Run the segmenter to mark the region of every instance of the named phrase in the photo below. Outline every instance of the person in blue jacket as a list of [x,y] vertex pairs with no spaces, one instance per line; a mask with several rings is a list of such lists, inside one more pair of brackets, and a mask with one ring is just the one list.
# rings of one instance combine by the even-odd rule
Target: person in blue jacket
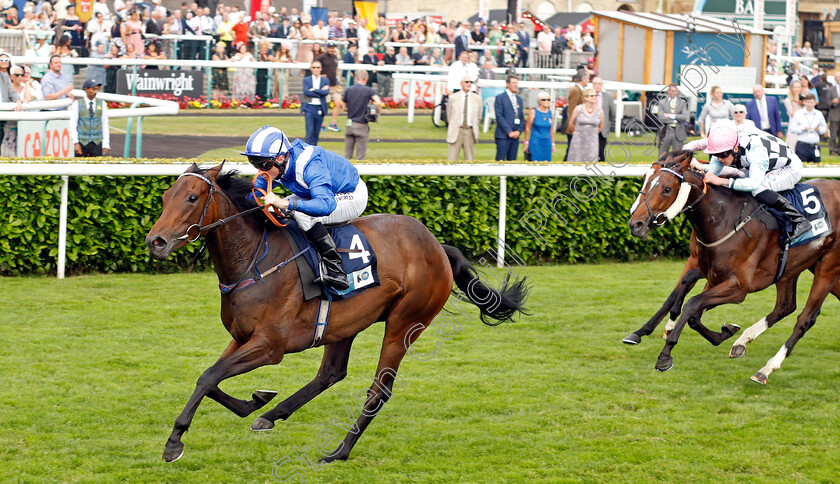
[[[335,243],[324,225],[346,222],[360,216],[365,209],[368,199],[368,193],[365,183],[360,179],[357,169],[345,158],[319,147],[310,145],[298,139],[291,143],[282,131],[270,126],[263,126],[253,133],[247,142],[245,154],[253,166],[268,173],[272,181],[270,189],[265,177],[258,177],[254,186],[266,191],[265,202],[280,210],[290,210],[293,217],[317,251],[323,261],[326,271],[318,282],[343,291],[349,287]],[[292,192],[290,196],[281,198],[270,191],[280,184]]]
[[330,91],[329,79],[321,74],[322,68],[321,63],[316,60],[310,65],[311,75],[307,76],[303,79],[303,93],[304,97],[301,104],[301,110],[304,114],[306,131],[305,142],[310,145],[317,146],[323,119],[329,108],[327,98]]

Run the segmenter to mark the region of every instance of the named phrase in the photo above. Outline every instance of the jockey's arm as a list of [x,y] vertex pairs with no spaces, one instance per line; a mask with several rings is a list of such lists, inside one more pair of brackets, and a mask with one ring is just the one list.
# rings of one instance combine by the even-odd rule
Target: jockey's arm
[[757,146],[750,149],[745,155],[748,159],[750,163],[748,176],[744,178],[731,179],[729,183],[729,187],[735,190],[740,191],[752,192],[758,189],[764,181],[769,168],[769,155],[766,149],[762,146]]
[[311,216],[317,217],[329,215],[334,211],[337,205],[334,194],[328,184],[315,185],[317,186],[310,185],[310,190],[311,198],[292,201],[289,208],[293,210],[301,212]]

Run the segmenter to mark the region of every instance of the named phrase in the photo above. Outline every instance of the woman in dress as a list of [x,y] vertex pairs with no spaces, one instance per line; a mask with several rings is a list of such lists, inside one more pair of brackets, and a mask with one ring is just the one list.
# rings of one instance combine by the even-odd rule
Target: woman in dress
[[[106,81],[104,87],[104,91],[107,93],[115,93],[116,91],[117,76],[121,66],[117,65],[105,65]],[[120,48],[118,44],[112,43],[110,47],[110,52],[104,57],[108,59],[115,59],[120,58]]]
[[122,53],[125,49],[125,44],[122,37],[123,27],[123,23],[122,18],[118,15],[114,15],[114,24],[111,28],[111,34],[110,36],[112,44],[115,43],[118,45],[118,52]]
[[[78,53],[73,49],[71,47],[71,37],[65,33],[60,39],[57,45],[53,47],[52,55],[58,55],[63,58],[68,57],[77,57]],[[61,70],[62,74],[67,77],[72,84],[75,71],[75,65],[64,62],[63,61]]]
[[[298,43],[297,62],[300,63],[310,64],[314,58],[313,55],[313,44],[309,43]],[[304,41],[313,40],[315,39],[315,34],[311,24],[311,17],[307,15],[302,18],[302,25],[300,29],[300,39]]]
[[506,32],[503,39],[504,43],[504,48],[503,61],[505,66],[512,67],[518,63],[519,57],[519,46],[520,42],[513,23],[509,23],[506,28]]
[[537,107],[531,110],[526,121],[524,137],[525,150],[531,154],[531,161],[552,161],[552,154],[556,149],[554,136],[555,132],[549,93],[543,91],[538,94],[538,103]]
[[78,52],[82,47],[82,36],[81,34],[83,30],[80,19],[75,13],[75,7],[70,5],[67,9],[67,13],[65,17],[61,22],[61,26],[60,31],[63,32],[62,35],[66,35],[70,37],[70,47]]
[[[155,41],[151,41],[146,48],[146,51],[142,58],[147,59],[160,60],[164,60],[167,58],[160,50],[159,44]],[[158,70],[161,68],[156,65],[145,66],[145,69],[150,70]]]
[[[273,78],[272,97],[277,98],[279,103],[282,105],[283,100],[288,96],[288,87],[289,69],[277,69]],[[294,62],[289,47],[289,42],[285,40],[281,42],[276,55],[276,62],[289,63]]]
[[371,34],[372,38],[371,42],[375,52],[379,54],[385,54],[385,43],[390,37],[390,33],[384,17],[379,17],[377,23],[376,29]]
[[[256,69],[256,95],[258,99],[265,101],[267,97],[269,74],[269,69]],[[262,40],[258,45],[257,62],[275,62],[276,58],[270,53],[271,43],[267,40]]]
[[[49,59],[53,49],[51,45],[46,42],[49,35],[45,32],[39,32],[36,37],[37,43],[33,48],[33,52],[34,56],[46,59]],[[48,64],[44,63],[39,63],[37,64],[33,64],[32,75],[35,79],[41,79],[46,72]]]
[[[94,80],[101,84],[106,85],[107,79],[105,67],[102,65],[94,65],[92,64],[88,66],[87,71],[86,80]],[[106,54],[105,43],[99,42],[92,47],[91,58],[100,59],[105,59]]]
[[[214,67],[212,70],[212,99],[218,100],[222,98],[229,89],[228,68],[222,67]],[[226,51],[226,44],[223,42],[219,42],[215,45],[215,49],[211,57],[211,60],[216,61],[225,61],[229,60]]]
[[[790,85],[788,94],[785,100],[783,101],[789,120],[792,120],[796,111],[803,107],[803,104],[801,100],[802,90],[802,83],[798,80],[794,80]],[[789,127],[785,139],[788,146],[796,146],[797,139],[797,135],[790,132]]]
[[139,18],[139,14],[137,10],[132,10],[129,20],[126,20],[123,24],[121,36],[126,48],[129,44],[133,44],[134,48],[134,52],[141,53],[145,51],[142,36],[142,24]]
[[[247,68],[237,67],[233,77],[233,98],[239,100],[254,98],[256,83],[255,76],[253,68]],[[255,60],[252,54],[248,52],[246,44],[240,43],[236,46],[237,51],[232,58],[233,61],[242,62],[252,62]]]
[[596,108],[597,95],[594,89],[588,88],[584,90],[584,103],[576,106],[569,118],[569,122],[572,127],[573,136],[568,150],[568,162],[593,162],[599,160],[599,141],[598,134],[602,128],[604,115],[602,111]]
[[24,72],[24,84],[26,85],[28,92],[30,96],[33,100],[42,101],[44,100],[42,89],[40,83],[36,80],[32,78],[32,70],[30,66],[23,66]]
[[98,43],[104,43],[106,51],[110,40],[110,36],[111,26],[110,22],[105,21],[102,13],[98,11],[95,15],[95,19],[88,23],[86,29],[88,36],[88,44],[92,52]]
[[723,99],[723,94],[722,89],[718,86],[712,86],[710,93],[710,100],[705,104],[700,113],[697,120],[698,127],[702,138],[706,138],[709,130],[714,123],[720,120],[731,120],[734,106],[730,101]]
[[810,81],[808,77],[804,75],[800,76],[801,90],[802,94],[809,92],[815,95],[815,99],[819,100],[818,92],[817,90]]

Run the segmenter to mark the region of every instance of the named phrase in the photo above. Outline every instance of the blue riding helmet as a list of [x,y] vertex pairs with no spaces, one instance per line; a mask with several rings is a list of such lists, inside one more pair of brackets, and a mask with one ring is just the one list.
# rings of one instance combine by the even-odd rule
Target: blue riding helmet
[[260,128],[251,135],[246,145],[246,150],[242,154],[250,157],[273,158],[281,154],[289,152],[291,148],[290,142],[284,133],[278,129],[267,125]]

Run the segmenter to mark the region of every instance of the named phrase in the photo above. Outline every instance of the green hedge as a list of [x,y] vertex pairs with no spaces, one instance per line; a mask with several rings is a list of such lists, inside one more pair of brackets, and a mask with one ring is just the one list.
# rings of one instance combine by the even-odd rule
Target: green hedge
[[[527,262],[577,262],[642,260],[662,255],[687,256],[689,229],[675,223],[655,231],[645,242],[632,237],[627,226],[628,210],[637,194],[640,180],[625,178],[610,180],[589,179],[595,188],[577,178],[578,198],[574,198],[570,185],[575,179],[555,177],[507,177],[507,242],[509,249]],[[166,272],[188,268],[196,243],[178,252],[167,262],[152,261],[146,251],[144,237],[160,213],[162,193],[174,182],[175,177],[70,177],[66,274],[133,271]],[[365,178],[371,196],[366,213],[384,212],[411,215],[425,223],[441,242],[457,246],[473,259],[485,256],[486,250],[496,248],[499,177],[412,177],[373,176]],[[59,208],[61,177],[1,176],[0,195],[5,202],[0,229],[0,275],[54,274],[56,270]],[[538,236],[527,225],[538,226],[542,216],[545,223]],[[198,270],[208,266],[206,254],[195,264]],[[554,213],[546,207],[556,201]],[[574,202],[574,206],[564,202],[562,196]]]

